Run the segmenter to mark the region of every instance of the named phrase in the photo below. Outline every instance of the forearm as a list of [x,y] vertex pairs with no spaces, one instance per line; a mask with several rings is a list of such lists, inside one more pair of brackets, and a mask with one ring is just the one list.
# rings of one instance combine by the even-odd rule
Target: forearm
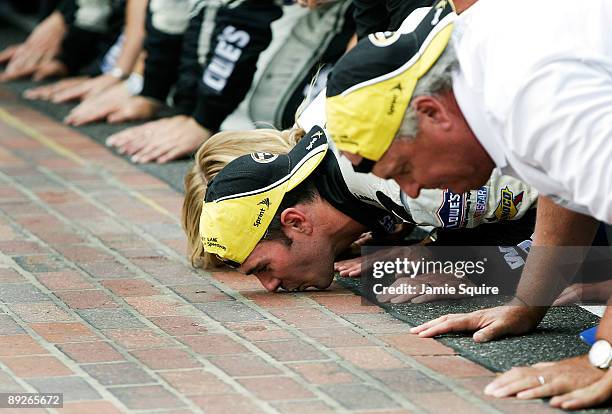
[[62,42],[62,50],[58,58],[67,68],[70,73],[75,73],[93,63],[97,58],[101,58],[116,41],[121,31],[125,18],[125,8],[110,0],[103,0],[98,3],[77,1],[74,21],[68,27],[67,32]]
[[144,26],[145,22],[147,5],[148,1],[144,0],[129,0],[126,5],[126,22],[124,28],[124,41],[122,49],[117,59],[116,66],[122,69],[124,73],[129,74],[134,68],[142,50],[145,34],[145,30]]
[[[144,48],[146,55],[144,66],[142,96],[164,102],[172,85],[176,82],[184,37],[189,19],[189,3],[185,1],[156,1],[150,0],[146,14],[146,37],[144,43]],[[168,16],[168,10],[173,10],[172,14]]]
[[599,223],[591,217],[577,213],[559,206],[548,198],[541,196],[538,201],[538,209],[533,244],[517,289],[516,297],[522,302],[531,306],[548,306],[567,285],[582,263],[587,247],[591,245]]

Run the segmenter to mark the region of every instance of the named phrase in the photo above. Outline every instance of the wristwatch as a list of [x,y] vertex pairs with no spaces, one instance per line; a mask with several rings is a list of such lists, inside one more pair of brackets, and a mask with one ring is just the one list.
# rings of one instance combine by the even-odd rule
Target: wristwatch
[[612,363],[612,345],[606,340],[601,339],[595,342],[592,346],[590,350],[588,355],[590,363],[594,366],[603,369],[609,368]]
[[116,66],[117,67],[114,67],[107,73],[111,76],[117,79],[122,80],[126,79],[128,76],[121,68]]

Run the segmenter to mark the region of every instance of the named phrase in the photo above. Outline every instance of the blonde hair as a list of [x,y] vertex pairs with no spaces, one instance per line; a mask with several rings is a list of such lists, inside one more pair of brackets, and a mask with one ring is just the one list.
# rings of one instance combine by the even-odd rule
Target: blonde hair
[[196,154],[194,164],[185,177],[185,197],[182,210],[182,225],[188,240],[188,252],[192,265],[197,268],[204,268],[221,267],[222,263],[213,255],[206,253],[203,247],[199,230],[200,216],[208,182],[212,180],[224,166],[233,160],[243,155],[255,152],[286,153],[304,136],[304,130],[295,128],[288,130],[280,131],[273,129],[259,129],[247,131],[225,131],[215,134],[202,144]]

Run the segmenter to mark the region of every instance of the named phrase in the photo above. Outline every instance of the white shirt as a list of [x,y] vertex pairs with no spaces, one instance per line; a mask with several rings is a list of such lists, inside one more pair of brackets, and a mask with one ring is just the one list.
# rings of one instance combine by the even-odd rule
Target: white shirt
[[454,93],[465,118],[476,136],[504,174],[516,176],[534,187],[542,194],[550,196],[567,207],[612,224],[612,30],[612,0],[512,0],[480,0],[457,19],[453,41],[460,67],[453,80]]

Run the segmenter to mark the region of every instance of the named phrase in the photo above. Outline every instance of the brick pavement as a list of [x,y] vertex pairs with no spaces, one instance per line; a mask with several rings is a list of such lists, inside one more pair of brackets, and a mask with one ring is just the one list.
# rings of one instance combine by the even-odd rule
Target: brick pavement
[[[552,412],[543,402],[494,401],[482,395],[482,388],[495,374],[459,356],[433,339],[421,339],[407,333],[408,327],[375,307],[361,306],[360,299],[335,284],[329,292],[266,294],[255,279],[232,273],[203,274],[192,270],[184,256],[185,242],[178,220],[182,197],[160,181],[145,174],[91,140],[27,108],[0,89],[0,392],[64,392],[65,408],[48,412],[87,414],[127,412],[160,413],[342,413],[483,413]],[[17,413],[47,412],[41,409],[13,410]]]

